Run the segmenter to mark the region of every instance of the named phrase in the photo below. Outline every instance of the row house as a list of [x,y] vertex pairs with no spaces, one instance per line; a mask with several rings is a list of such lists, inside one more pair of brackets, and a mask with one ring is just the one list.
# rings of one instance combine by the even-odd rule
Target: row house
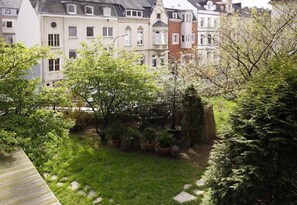
[[23,0],[18,19],[17,34],[17,40],[24,43],[28,46],[38,45],[49,46],[51,50],[57,57],[53,59],[43,59],[39,66],[36,70],[35,75],[40,76],[45,85],[49,86],[53,86],[56,81],[63,79],[63,65],[66,58],[76,58],[79,47],[81,42],[90,42],[98,36],[101,36],[103,44],[115,48],[123,48],[129,50],[134,50],[142,56],[141,63],[154,67],[164,65],[168,58],[168,45],[167,41],[168,37],[168,19],[163,4],[162,0],[155,2],[151,2],[144,0],[129,1],[123,0],[117,0],[113,1],[103,0],[99,1],[95,0],[75,0]]
[[182,1],[178,0],[176,1],[165,1],[164,3],[169,19],[168,25],[169,33],[168,39],[169,49],[169,58],[170,62],[174,62],[179,60],[184,61],[189,61],[191,54],[191,50],[197,46],[197,20],[190,5],[187,1]]
[[2,24],[2,26],[0,28],[0,36],[8,43],[14,43],[15,41],[16,27],[17,15],[20,7],[21,1],[22,0],[7,0],[5,1],[0,1],[0,21]]

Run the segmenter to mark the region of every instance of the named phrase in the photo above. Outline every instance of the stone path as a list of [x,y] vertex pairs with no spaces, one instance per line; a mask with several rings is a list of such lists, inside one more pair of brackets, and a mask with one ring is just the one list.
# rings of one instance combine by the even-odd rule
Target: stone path
[[184,189],[180,194],[176,195],[173,199],[179,203],[184,203],[198,199],[197,198],[197,196],[200,196],[204,194],[204,191],[199,189],[200,188],[202,188],[205,184],[205,179],[202,178],[202,179],[197,180],[195,184],[197,188],[191,191],[194,195],[193,195],[187,192],[191,192],[189,190],[194,186],[191,184],[185,184],[183,188]]
[[[103,199],[100,195],[100,193],[98,193],[93,189],[90,186],[86,185],[81,189],[81,187],[82,187],[80,183],[76,181],[72,181],[68,186],[69,189],[73,191],[77,192],[78,195],[86,197],[92,200],[92,204],[97,205],[101,205],[101,203],[103,200]],[[43,175],[45,179],[49,180],[50,181],[54,181],[58,182],[56,184],[57,187],[61,187],[65,185],[67,183],[68,179],[68,177],[64,177],[59,180],[58,176],[56,175],[51,175],[48,173],[44,173]],[[112,203],[115,201],[113,199],[109,199],[109,202]]]

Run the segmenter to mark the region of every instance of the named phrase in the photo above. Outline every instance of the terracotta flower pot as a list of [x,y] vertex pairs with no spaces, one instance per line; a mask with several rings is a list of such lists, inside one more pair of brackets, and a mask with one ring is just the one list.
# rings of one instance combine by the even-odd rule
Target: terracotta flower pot
[[155,143],[145,142],[144,141],[144,146],[146,151],[151,152],[153,152],[155,149]]
[[170,147],[166,148],[157,147],[157,152],[162,155],[167,155],[169,153],[170,149]]
[[121,142],[121,140],[119,139],[112,139],[112,147],[116,148],[120,148]]

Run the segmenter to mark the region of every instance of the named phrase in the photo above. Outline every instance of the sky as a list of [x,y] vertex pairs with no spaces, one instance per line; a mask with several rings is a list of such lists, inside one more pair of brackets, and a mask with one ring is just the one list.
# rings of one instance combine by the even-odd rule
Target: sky
[[235,3],[238,2],[242,2],[242,7],[251,7],[256,6],[260,8],[262,7],[266,8],[270,8],[270,5],[267,3],[271,0],[236,0],[232,1]]

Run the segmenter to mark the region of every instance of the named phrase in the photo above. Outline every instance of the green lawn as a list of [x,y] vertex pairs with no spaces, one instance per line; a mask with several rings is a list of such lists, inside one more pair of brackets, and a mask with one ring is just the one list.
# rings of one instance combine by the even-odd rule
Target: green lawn
[[228,121],[228,118],[230,114],[236,105],[237,104],[233,101],[226,100],[225,98],[221,97],[214,97],[207,100],[213,105],[215,119],[218,132],[220,132],[223,128],[223,127],[227,125]]
[[[59,180],[63,177],[69,178],[65,184],[61,187],[57,187],[55,182],[48,180],[49,185],[63,205],[72,205],[93,204],[90,200],[85,197],[77,195],[77,192],[72,191],[68,188],[68,184],[74,180],[78,181],[81,185],[82,189],[86,184],[99,193],[103,200],[102,204],[140,205],[172,205],[176,204],[172,198],[183,190],[184,184],[193,183],[202,176],[203,170],[199,170],[190,163],[186,161],[139,152],[135,153],[125,153],[115,149],[107,147],[94,148],[92,140],[79,140],[77,136],[72,136],[68,139],[65,139],[62,144],[58,149],[56,156],[47,163],[45,165],[42,170],[52,175],[56,174]],[[187,205],[200,203],[199,202],[187,203]],[[114,202],[110,203],[109,199],[113,199]]]

